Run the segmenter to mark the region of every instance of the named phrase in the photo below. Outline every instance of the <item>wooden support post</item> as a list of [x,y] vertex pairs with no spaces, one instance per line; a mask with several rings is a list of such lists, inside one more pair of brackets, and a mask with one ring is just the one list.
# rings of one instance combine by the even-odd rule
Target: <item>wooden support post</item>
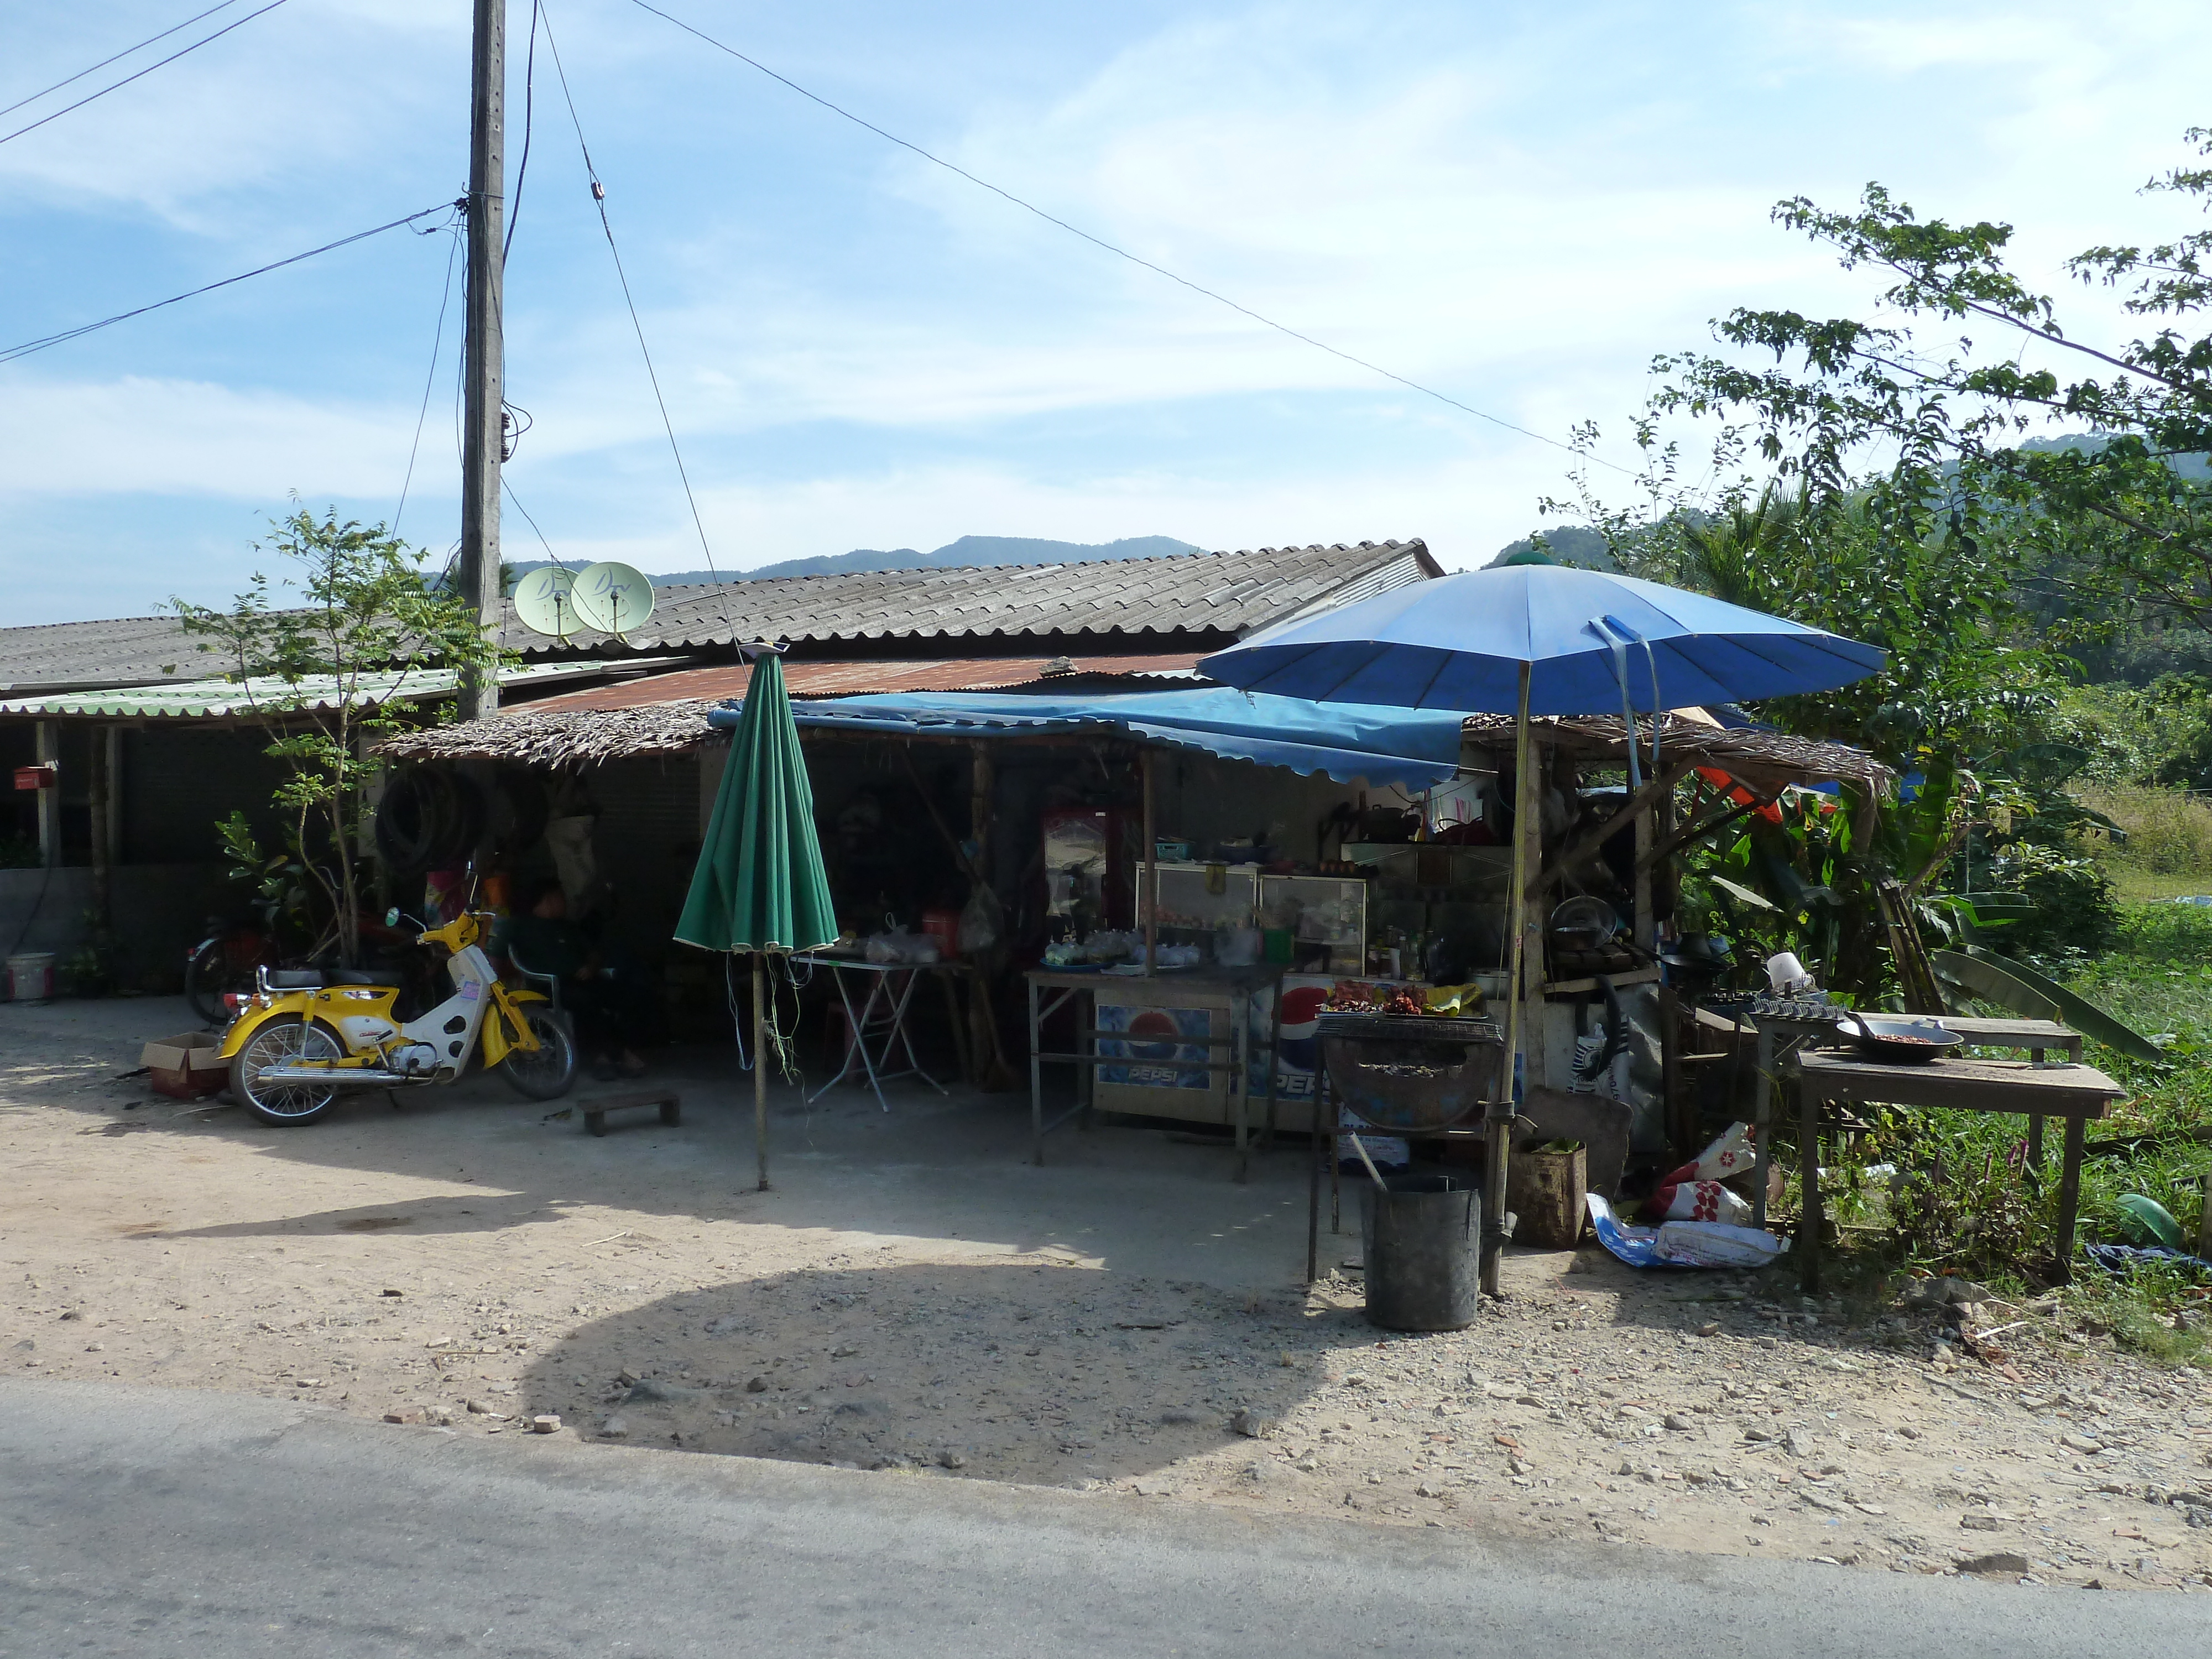
[[[1510,1130],[1517,1103],[1515,1095],[1516,1058],[1527,1046],[1527,923],[1539,817],[1529,726],[1530,665],[1519,666],[1516,732],[1516,797],[1509,913],[1510,929],[1508,1019],[1502,1085],[1486,1115],[1486,1174],[1479,1274],[1480,1290],[1493,1297],[1499,1296]],[[1534,1068],[1524,1068],[1532,1084]]]
[[2077,1113],[2066,1117],[2057,1215],[2056,1277],[2059,1284],[2071,1284],[2086,1126],[2086,1119]]
[[1158,888],[1155,760],[1155,751],[1148,747],[1141,751],[1143,852],[1146,902],[1144,908],[1145,970],[1147,976],[1157,975],[1158,896]]
[[97,938],[103,939],[112,928],[112,769],[114,727],[100,726],[92,730],[88,747],[88,808],[90,842],[92,926]]
[[1802,1078],[1799,1085],[1800,1109],[1801,1219],[1795,1247],[1800,1258],[1803,1293],[1812,1296],[1819,1292],[1824,1214],[1819,1184],[1819,1132],[1820,1102],[1814,1085]]
[[[36,791],[37,829],[42,866],[55,868],[64,862],[62,818],[60,810],[63,779],[57,777],[54,787]],[[39,720],[34,725],[35,760],[41,764],[58,764],[59,761],[59,730],[53,720]]]

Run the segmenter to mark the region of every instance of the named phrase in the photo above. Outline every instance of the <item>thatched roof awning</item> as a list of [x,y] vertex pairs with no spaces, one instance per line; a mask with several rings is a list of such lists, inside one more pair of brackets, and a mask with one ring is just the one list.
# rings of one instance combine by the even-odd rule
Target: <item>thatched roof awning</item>
[[706,720],[710,702],[690,702],[625,708],[533,712],[526,708],[477,720],[427,728],[396,735],[374,746],[378,757],[401,762],[483,760],[527,766],[587,767],[629,757],[682,753],[727,744],[726,735],[710,729]]
[[[635,757],[677,754],[725,745],[727,737],[707,724],[713,702],[699,700],[617,708],[517,709],[483,720],[427,728],[395,736],[376,746],[380,758],[401,761],[485,760],[520,765],[587,767]],[[1661,732],[1662,759],[1694,760],[1765,789],[1835,781],[1882,793],[1893,781],[1893,773],[1866,752],[1847,745],[1755,729],[1730,730],[1669,714]],[[1539,744],[1562,747],[1576,758],[1598,764],[1626,764],[1620,721],[1603,717],[1574,717],[1533,721]],[[1513,723],[1508,716],[1471,715],[1464,723],[1467,741],[1478,748],[1510,750]]]
[[[1748,784],[1770,787],[1840,781],[1880,793],[1890,786],[1895,775],[1870,754],[1846,744],[1753,728],[1725,729],[1704,720],[1671,713],[1663,718],[1660,737],[1662,760],[1695,758],[1700,764],[1727,772]],[[1532,720],[1537,743],[1563,748],[1574,757],[1602,764],[1626,765],[1626,753],[1621,721],[1614,717],[1580,716]],[[1469,743],[1510,753],[1514,720],[1508,716],[1478,714],[1465,721]],[[1640,750],[1649,762],[1649,732],[1645,726]]]

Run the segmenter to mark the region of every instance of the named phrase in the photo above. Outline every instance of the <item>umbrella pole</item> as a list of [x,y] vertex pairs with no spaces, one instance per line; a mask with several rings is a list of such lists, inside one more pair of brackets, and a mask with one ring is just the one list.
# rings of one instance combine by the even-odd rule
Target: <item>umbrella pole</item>
[[767,1067],[765,1000],[766,978],[764,952],[753,952],[754,1124],[759,1191],[769,1190],[767,1139]]
[[1517,1061],[1527,1035],[1524,994],[1529,844],[1536,815],[1529,726],[1530,663],[1519,664],[1515,740],[1516,786],[1510,899],[1509,1000],[1502,1098],[1493,1102],[1486,1115],[1486,1176],[1480,1282],[1482,1291],[1493,1297],[1499,1295],[1510,1130],[1516,1110],[1513,1082],[1521,1071]]

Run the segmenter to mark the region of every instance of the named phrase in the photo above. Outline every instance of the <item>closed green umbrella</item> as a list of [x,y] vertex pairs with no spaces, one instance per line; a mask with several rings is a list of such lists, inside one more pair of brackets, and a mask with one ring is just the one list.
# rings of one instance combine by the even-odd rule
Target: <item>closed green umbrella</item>
[[761,647],[732,732],[731,751],[675,939],[710,951],[753,952],[756,1139],[761,1190],[769,1187],[766,1146],[766,955],[816,947],[836,939],[838,930],[813,818],[811,790],[777,653],[773,647]]

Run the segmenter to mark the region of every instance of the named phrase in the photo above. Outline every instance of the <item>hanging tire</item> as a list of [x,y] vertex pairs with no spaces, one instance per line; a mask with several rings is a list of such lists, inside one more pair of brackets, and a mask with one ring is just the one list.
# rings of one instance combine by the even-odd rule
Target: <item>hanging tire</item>
[[333,1034],[295,1015],[272,1020],[255,1030],[232,1061],[229,1081],[231,1097],[267,1123],[289,1127],[307,1123],[320,1116],[336,1097],[337,1089],[331,1085],[259,1081],[259,1072],[299,1059],[337,1060],[343,1055]]
[[185,995],[195,1015],[208,1027],[217,1027],[228,1022],[233,1012],[223,1000],[228,993],[253,990],[255,981],[252,966],[234,963],[232,942],[220,934],[204,942],[190,957],[185,976]]
[[573,1085],[580,1065],[577,1046],[568,1020],[544,1004],[525,1004],[520,1012],[540,1046],[536,1052],[511,1048],[499,1066],[512,1087],[526,1097],[535,1100],[550,1100],[566,1094]]

